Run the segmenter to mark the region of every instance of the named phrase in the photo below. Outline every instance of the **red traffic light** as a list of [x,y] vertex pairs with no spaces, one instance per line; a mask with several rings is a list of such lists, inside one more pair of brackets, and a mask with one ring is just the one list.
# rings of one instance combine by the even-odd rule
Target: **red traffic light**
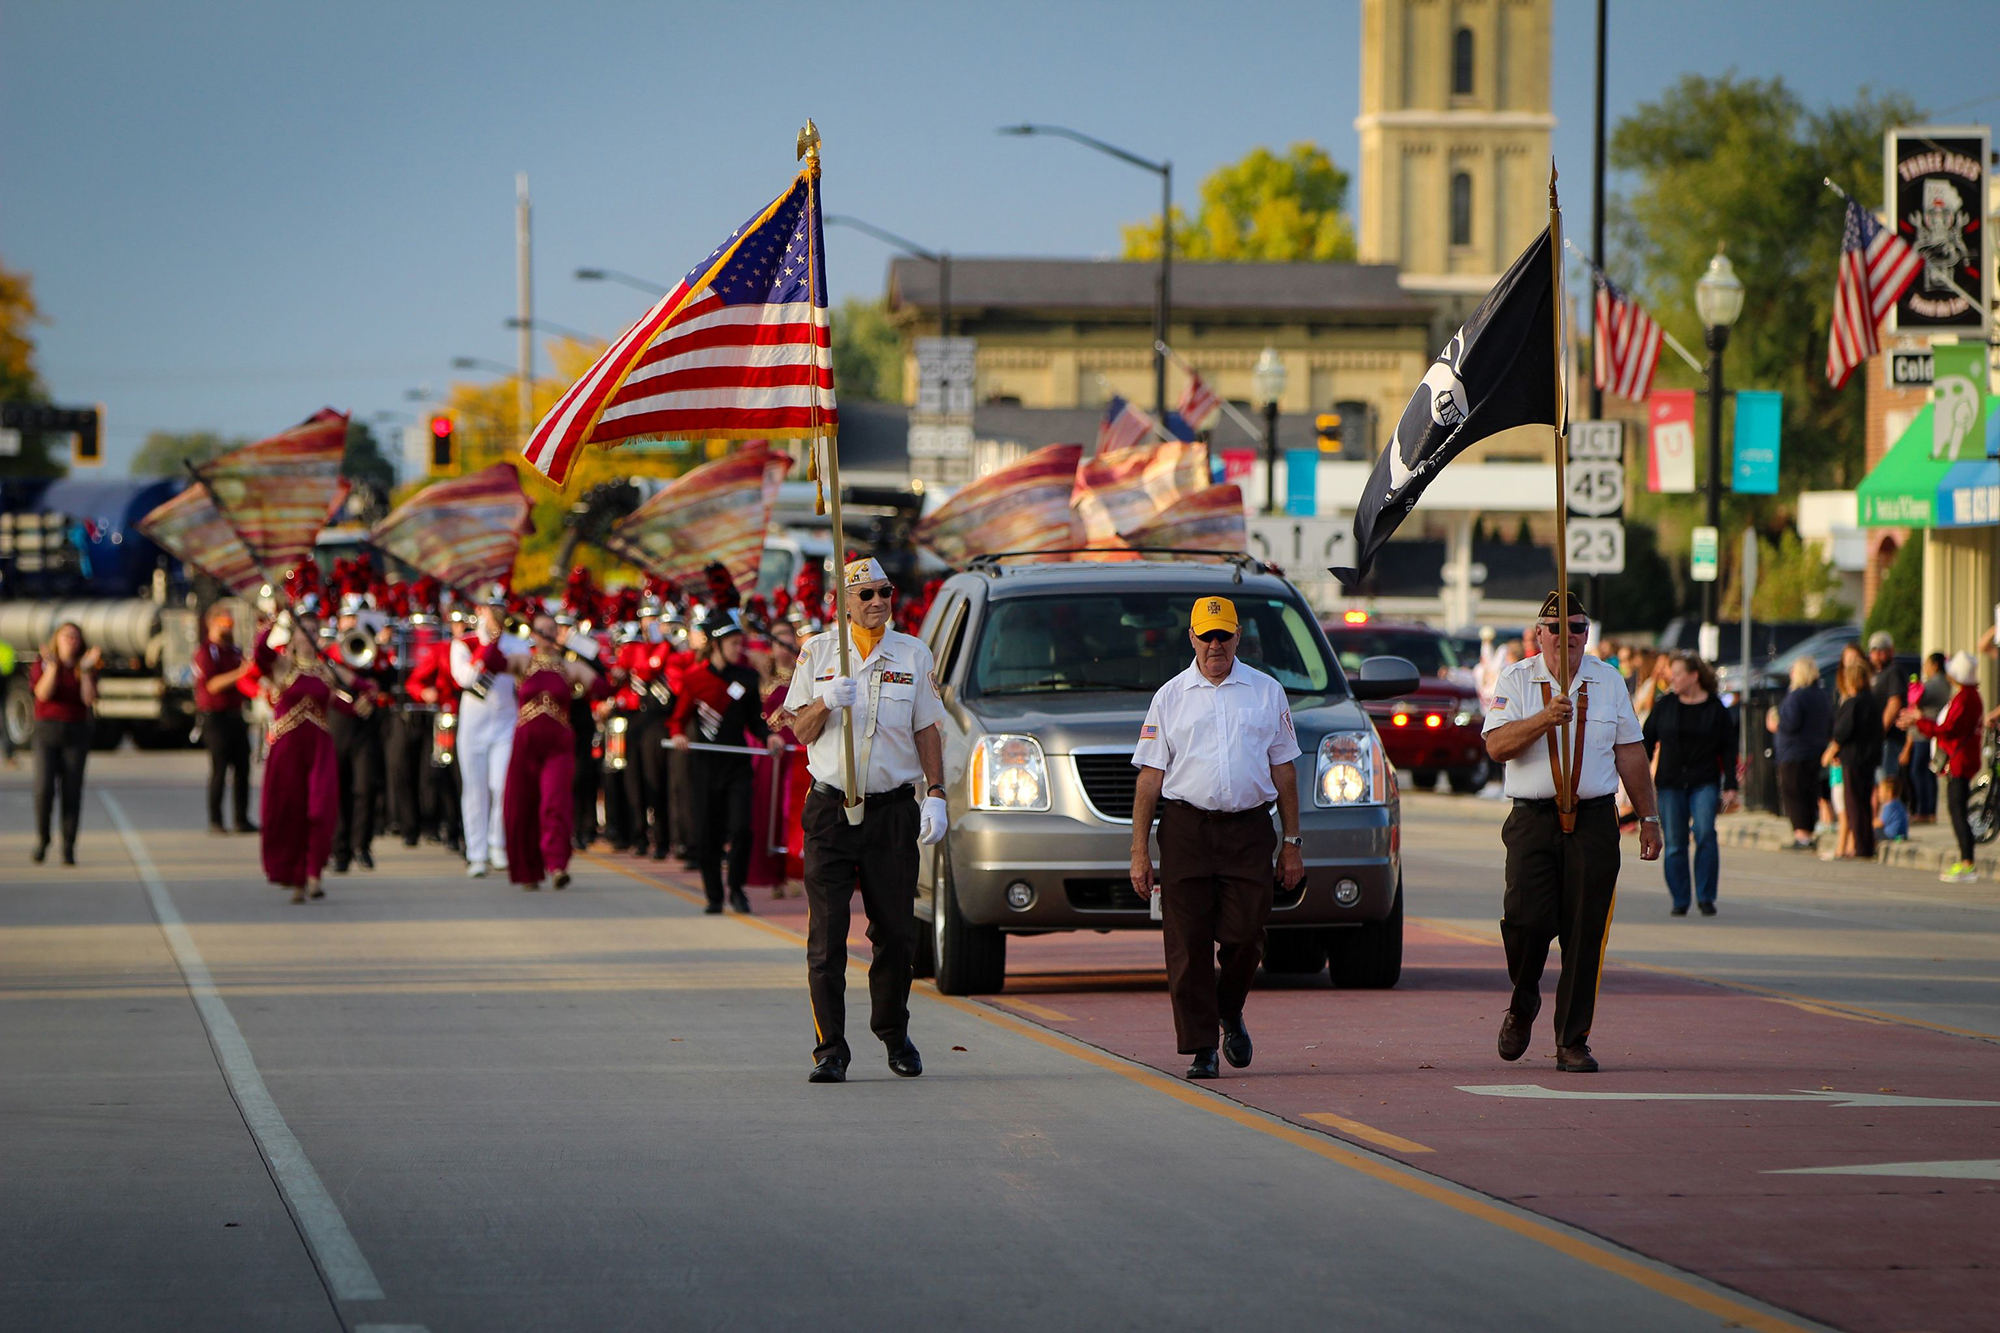
[[453,431],[453,424],[451,418],[445,414],[436,414],[431,417],[429,422],[430,430],[434,437],[443,438],[449,437]]

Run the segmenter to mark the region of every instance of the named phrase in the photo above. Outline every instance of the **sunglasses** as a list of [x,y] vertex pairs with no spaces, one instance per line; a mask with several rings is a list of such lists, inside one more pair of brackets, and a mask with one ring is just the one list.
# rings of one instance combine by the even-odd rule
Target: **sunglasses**
[[894,593],[893,588],[858,588],[853,594],[861,601],[865,603],[873,600],[878,596],[886,600],[892,597]]
[[[1569,625],[1569,632],[1573,634],[1586,635],[1589,629],[1589,622],[1585,620],[1570,620]],[[1551,621],[1544,621],[1539,623],[1541,628],[1552,633],[1559,632],[1560,628],[1558,623]]]
[[1225,642],[1236,637],[1234,632],[1217,629],[1204,632],[1197,636],[1201,641],[1213,644]]

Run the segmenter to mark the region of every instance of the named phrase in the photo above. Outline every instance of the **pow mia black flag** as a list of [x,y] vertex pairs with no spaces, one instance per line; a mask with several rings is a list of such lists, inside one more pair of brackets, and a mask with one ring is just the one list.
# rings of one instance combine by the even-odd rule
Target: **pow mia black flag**
[[1377,552],[1413,508],[1435,474],[1469,446],[1509,428],[1534,423],[1554,425],[1558,392],[1553,321],[1556,307],[1550,233],[1545,229],[1517,260],[1434,361],[1406,407],[1357,502],[1354,525],[1356,567],[1330,569],[1345,584],[1355,584],[1367,573]]

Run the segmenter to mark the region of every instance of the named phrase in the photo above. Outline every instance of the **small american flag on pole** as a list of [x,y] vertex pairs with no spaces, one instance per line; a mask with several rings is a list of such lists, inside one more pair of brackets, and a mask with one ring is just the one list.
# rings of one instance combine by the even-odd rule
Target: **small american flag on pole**
[[1635,402],[1643,402],[1648,396],[1661,351],[1662,331],[1656,322],[1629,296],[1619,291],[1604,274],[1596,273],[1594,380],[1596,387]]
[[647,436],[698,439],[801,438],[833,434],[836,419],[816,161],[779,197],[748,220],[608,348],[537,426],[521,450],[527,462],[555,484],[565,481],[579,448]]
[[1108,405],[1098,438],[1098,450],[1100,454],[1130,448],[1144,442],[1153,432],[1152,420],[1120,396],[1114,395]]
[[1846,204],[1846,221],[1831,320],[1827,373],[1828,382],[1835,388],[1842,387],[1854,369],[1879,351],[1878,325],[1915,278],[1921,266],[1921,257],[1891,228],[1882,227],[1870,212],[1850,198]]
[[1190,378],[1177,407],[1178,414],[1195,431],[1205,430],[1221,409],[1222,400],[1203,380],[1198,373],[1190,370]]

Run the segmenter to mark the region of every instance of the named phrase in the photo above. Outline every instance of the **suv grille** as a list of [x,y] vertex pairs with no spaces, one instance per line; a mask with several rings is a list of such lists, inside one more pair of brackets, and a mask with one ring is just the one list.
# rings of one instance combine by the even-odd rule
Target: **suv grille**
[[1086,798],[1097,813],[1108,820],[1129,821],[1132,817],[1137,781],[1137,769],[1132,766],[1132,752],[1075,754],[1071,756]]

